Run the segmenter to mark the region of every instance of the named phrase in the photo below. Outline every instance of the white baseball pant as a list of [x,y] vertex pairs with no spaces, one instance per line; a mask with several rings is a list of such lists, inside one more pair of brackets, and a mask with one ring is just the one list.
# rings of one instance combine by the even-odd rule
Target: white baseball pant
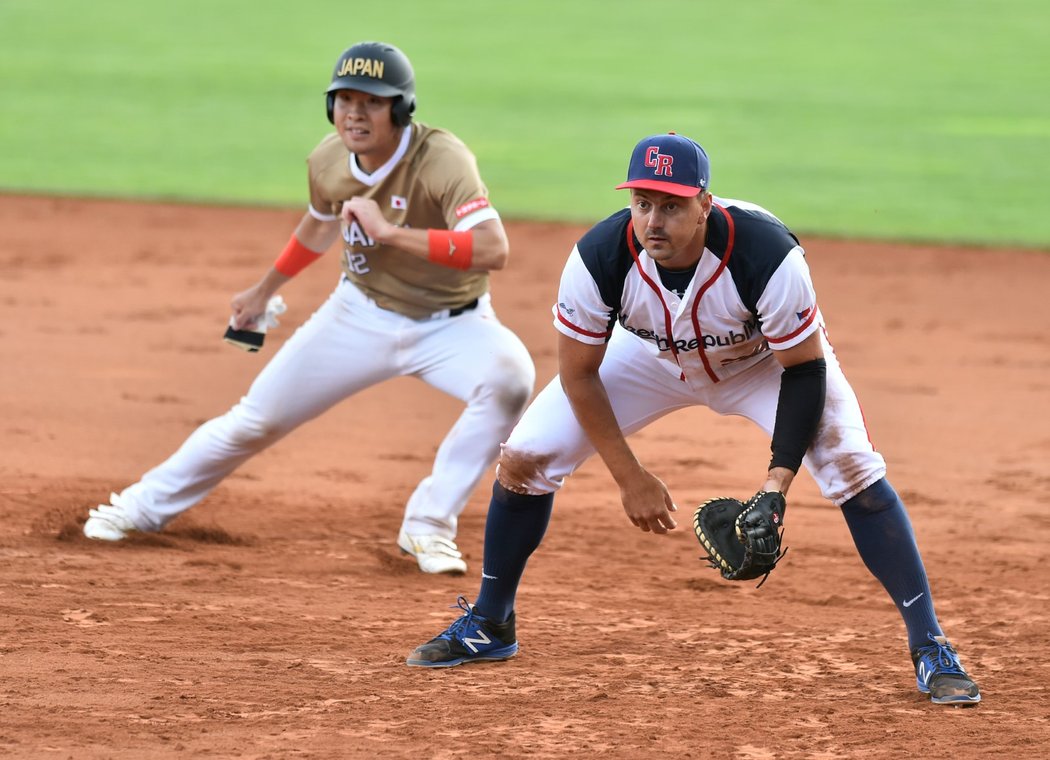
[[[771,437],[778,403],[782,368],[771,353],[764,360],[717,384],[705,383],[694,385],[680,379],[680,371],[672,364],[653,358],[639,339],[617,326],[609,343],[599,372],[621,430],[628,436],[676,409],[699,405],[706,406],[721,415],[738,415],[753,421]],[[814,440],[803,461],[825,497],[838,506],[886,475],[885,459],[872,446],[857,399],[822,331],[827,371],[827,391],[823,414]],[[554,492],[595,451],[574,415],[557,376],[535,398],[503,447],[506,456],[540,464],[533,477],[521,484],[526,492],[537,495]]]
[[457,520],[476,484],[498,454],[500,442],[506,438],[531,396],[536,371],[528,352],[517,336],[497,321],[489,295],[482,296],[477,307],[453,318],[442,312],[429,320],[415,320],[378,307],[351,283],[343,278],[331,296],[286,342],[252,384],[247,394],[229,412],[200,426],[171,457],[120,493],[121,501],[138,529],[153,532],[198,502],[247,459],[337,403],[370,386],[398,376],[414,376],[467,404],[465,409],[439,447],[431,473],[421,481],[407,503],[402,529],[409,533],[456,537]]

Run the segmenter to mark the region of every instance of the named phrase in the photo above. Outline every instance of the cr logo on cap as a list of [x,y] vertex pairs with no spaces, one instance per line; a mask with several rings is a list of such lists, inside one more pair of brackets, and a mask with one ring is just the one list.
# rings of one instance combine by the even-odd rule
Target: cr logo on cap
[[651,167],[655,167],[654,175],[671,177],[673,174],[672,168],[673,162],[673,156],[665,154],[660,154],[658,146],[651,146],[647,149],[645,161],[645,166]]

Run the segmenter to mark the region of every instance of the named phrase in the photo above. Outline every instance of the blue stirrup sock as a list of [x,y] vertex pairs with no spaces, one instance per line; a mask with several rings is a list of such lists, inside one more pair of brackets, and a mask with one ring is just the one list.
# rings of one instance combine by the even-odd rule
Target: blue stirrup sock
[[928,580],[905,506],[888,481],[884,477],[840,506],[861,558],[874,577],[880,581],[895,603],[907,628],[909,649],[928,644],[927,634],[943,635],[935,614]]
[[554,497],[553,493],[536,496],[518,494],[505,489],[497,480],[494,484],[485,529],[483,566],[481,587],[474,608],[483,616],[498,622],[505,621],[513,611],[517,589],[528,559],[540,544],[550,520]]

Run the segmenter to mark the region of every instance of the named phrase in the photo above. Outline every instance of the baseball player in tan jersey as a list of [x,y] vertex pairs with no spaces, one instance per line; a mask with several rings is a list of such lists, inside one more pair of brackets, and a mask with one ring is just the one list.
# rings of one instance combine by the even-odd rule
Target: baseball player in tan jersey
[[488,272],[506,266],[508,239],[469,149],[451,133],[411,121],[415,106],[414,73],[404,53],[387,43],[365,42],[351,46],[338,59],[326,96],[328,116],[337,131],[324,138],[308,157],[310,204],[281,255],[258,283],[232,298],[231,328],[247,331],[256,326],[280,287],[343,237],[342,276],[333,294],[278,352],[236,406],[198,428],[170,458],[90,512],[83,531],[90,538],[117,542],[133,531],[155,531],[198,502],[238,466],[297,427],[362,389],[397,376],[413,376],[463,401],[467,406],[440,446],[432,470],[409,498],[398,540],[401,549],[415,557],[424,573],[464,573],[467,567],[454,541],[458,516],[531,396],[535,371],[523,343],[496,319],[488,290]]

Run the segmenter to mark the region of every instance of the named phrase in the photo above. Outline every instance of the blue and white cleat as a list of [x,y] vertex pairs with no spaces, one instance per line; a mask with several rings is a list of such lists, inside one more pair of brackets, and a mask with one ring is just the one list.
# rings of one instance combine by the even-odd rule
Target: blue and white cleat
[[410,666],[444,668],[474,662],[505,660],[515,655],[518,650],[515,633],[515,616],[513,611],[506,622],[496,623],[476,613],[465,597],[459,596],[456,606],[464,612],[448,629],[428,642],[417,647],[407,659],[406,664]]
[[929,694],[933,703],[960,706],[975,705],[981,701],[981,695],[977,685],[966,672],[961,663],[957,653],[944,636],[934,636],[931,632],[928,636],[931,643],[912,650],[911,655],[916,671],[917,688],[923,693]]

